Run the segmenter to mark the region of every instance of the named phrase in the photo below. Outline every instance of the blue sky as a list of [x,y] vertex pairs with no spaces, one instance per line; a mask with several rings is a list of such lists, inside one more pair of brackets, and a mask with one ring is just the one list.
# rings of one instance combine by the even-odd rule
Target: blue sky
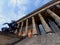
[[[48,2],[52,0],[0,0],[0,29],[5,26],[2,25],[2,24],[6,22],[11,22],[11,20],[17,20],[21,18],[27,14],[38,8],[42,6]],[[6,26],[8,25],[4,25]]]

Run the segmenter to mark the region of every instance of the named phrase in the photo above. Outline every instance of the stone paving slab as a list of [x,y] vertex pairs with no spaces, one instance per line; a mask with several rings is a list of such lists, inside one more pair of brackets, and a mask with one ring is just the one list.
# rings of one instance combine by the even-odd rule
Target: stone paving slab
[[17,38],[7,37],[9,36],[0,35],[0,45],[7,45],[9,43],[13,42],[17,40]]
[[50,33],[48,34],[43,35],[33,36],[33,37],[29,39],[30,38],[27,38],[16,44],[14,45],[60,45],[60,33]]

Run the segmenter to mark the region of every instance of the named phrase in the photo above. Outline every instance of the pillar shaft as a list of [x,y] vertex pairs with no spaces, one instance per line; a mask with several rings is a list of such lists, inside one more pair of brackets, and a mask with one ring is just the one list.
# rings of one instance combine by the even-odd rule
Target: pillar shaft
[[42,25],[43,26],[45,31],[47,32],[51,32],[51,30],[48,25],[45,21],[41,14],[39,12],[39,15]]
[[33,34],[37,34],[37,31],[35,21],[34,17],[32,17],[32,21],[33,29]]
[[50,10],[48,8],[47,11],[50,15],[50,16],[54,18],[58,25],[60,26],[60,17]]
[[60,9],[60,5],[56,5],[56,7]]
[[26,30],[26,36],[28,32],[28,18],[26,21],[26,27],[25,32]]
[[23,26],[23,21],[19,30],[18,36],[21,36],[21,34]]
[[14,33],[17,34],[18,33],[18,29],[20,24],[19,25],[18,23],[17,28]]
[[54,22],[49,19],[47,20],[49,20],[49,24],[54,32],[59,32],[60,31],[58,27]]

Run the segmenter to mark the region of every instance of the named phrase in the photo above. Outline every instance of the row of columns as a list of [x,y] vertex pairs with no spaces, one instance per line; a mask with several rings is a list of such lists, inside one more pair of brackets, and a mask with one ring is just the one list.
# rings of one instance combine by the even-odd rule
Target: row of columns
[[41,14],[39,12],[39,16],[43,27],[46,32],[51,32],[51,30],[48,25],[45,21]]
[[50,15],[51,17],[55,19],[56,23],[60,26],[60,17],[54,13],[54,12],[49,9],[47,9],[47,11]]
[[52,29],[53,32],[59,32],[60,30],[56,24],[52,21],[49,19],[47,20],[49,20],[49,24]]
[[17,33],[18,35],[18,32],[20,24],[19,25],[18,23],[17,28],[14,33],[16,34]]
[[[44,19],[43,16],[40,13],[38,15],[42,24],[43,27],[44,29],[48,33],[48,32],[51,32],[51,30],[50,28]],[[54,18],[57,23],[60,26],[60,17],[52,11],[49,9],[47,9],[48,14],[50,14],[51,17]],[[34,16],[32,17],[32,26],[33,26],[33,36],[34,34],[38,34],[37,29],[36,29],[36,23],[35,22]],[[21,22],[21,26],[19,30],[19,33],[18,34],[19,36],[21,36],[21,33],[23,28],[23,24],[25,23],[23,21]],[[28,19],[26,19],[26,27],[25,27],[25,32],[27,36],[27,33],[28,33],[28,24],[29,22],[28,22]],[[52,28],[54,28],[52,27]],[[59,30],[59,29],[57,28]],[[51,21],[50,21],[51,22]],[[52,24],[52,23],[51,23]],[[56,26],[55,26],[56,27]]]
[[21,26],[19,30],[18,36],[21,36],[21,34],[23,27],[23,20]]
[[[32,17],[32,21],[33,31],[32,33],[34,34],[32,35],[37,34],[36,24],[35,21],[34,17]],[[25,33],[27,36],[28,30],[28,18],[26,21]],[[23,21],[19,30],[19,34],[17,35],[21,36],[21,34],[23,26]]]

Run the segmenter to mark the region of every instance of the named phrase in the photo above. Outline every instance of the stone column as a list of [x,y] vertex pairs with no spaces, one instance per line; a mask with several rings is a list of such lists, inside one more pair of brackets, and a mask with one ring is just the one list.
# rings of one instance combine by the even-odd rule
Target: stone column
[[26,21],[26,27],[25,31],[27,32],[25,32],[27,36],[28,30],[28,18]]
[[60,17],[50,10],[48,8],[47,11],[50,15],[50,16],[54,18],[58,25],[60,26]]
[[18,36],[21,36],[21,34],[23,26],[23,21],[19,30]]
[[54,22],[49,19],[47,20],[49,20],[49,24],[54,32],[59,32],[60,31],[58,27]]
[[18,22],[17,28],[14,33],[17,34],[18,33],[18,29],[20,24]]
[[32,17],[32,21],[33,29],[33,34],[37,34],[37,31],[35,21],[34,17]]
[[39,17],[41,21],[42,25],[44,28],[44,29],[47,33],[50,32],[51,32],[51,30],[47,23],[45,21],[41,14],[39,12]]
[[60,9],[60,5],[56,5],[56,7]]

